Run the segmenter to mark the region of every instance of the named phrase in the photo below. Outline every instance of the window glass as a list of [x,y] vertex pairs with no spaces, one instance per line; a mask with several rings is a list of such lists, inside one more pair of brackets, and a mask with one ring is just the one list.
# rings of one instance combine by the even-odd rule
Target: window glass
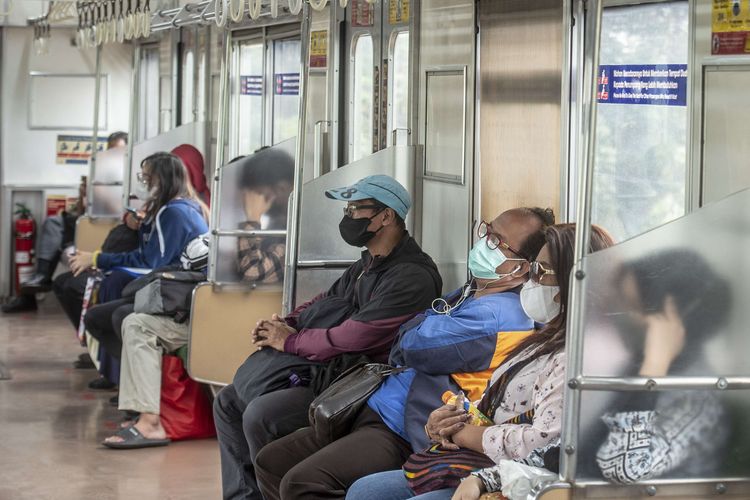
[[140,140],[145,140],[159,134],[159,113],[160,109],[159,98],[159,51],[158,47],[143,47],[141,54],[140,69],[139,130]]
[[195,80],[194,52],[192,48],[188,48],[183,53],[182,59],[181,92],[181,124],[189,123],[194,121],[194,114]]
[[361,35],[356,39],[353,51],[354,56],[353,69],[352,102],[350,107],[351,111],[351,133],[350,146],[351,154],[350,161],[354,161],[373,153],[373,129],[374,125],[373,106],[374,83],[373,78],[373,41],[371,35]]
[[683,215],[685,202],[687,115],[686,97],[688,50],[688,1],[607,8],[603,13],[598,95],[598,109],[592,214],[594,223],[602,225],[619,240],[629,238]]
[[297,131],[299,105],[300,59],[300,40],[277,40],[273,42],[274,79],[273,98],[273,128],[272,143],[275,144],[295,136]]
[[237,147],[233,154],[238,155],[245,155],[251,153],[263,145],[263,49],[263,44],[256,42],[238,43],[239,53],[238,61],[239,66],[237,87],[236,100]]
[[[392,88],[389,93],[391,97],[391,130],[402,129],[408,128],[408,102],[409,80],[409,35],[408,31],[397,32],[393,47],[392,62],[392,76],[391,80]],[[390,142],[391,137],[387,138]]]

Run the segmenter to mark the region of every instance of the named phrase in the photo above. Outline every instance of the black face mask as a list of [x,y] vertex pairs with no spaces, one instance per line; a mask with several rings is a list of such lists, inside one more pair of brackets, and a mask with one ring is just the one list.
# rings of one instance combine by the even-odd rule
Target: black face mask
[[342,239],[348,244],[357,247],[362,247],[375,236],[377,232],[381,230],[384,226],[373,232],[367,230],[373,218],[379,214],[382,210],[369,218],[361,218],[355,219],[345,215],[339,224],[339,228]]

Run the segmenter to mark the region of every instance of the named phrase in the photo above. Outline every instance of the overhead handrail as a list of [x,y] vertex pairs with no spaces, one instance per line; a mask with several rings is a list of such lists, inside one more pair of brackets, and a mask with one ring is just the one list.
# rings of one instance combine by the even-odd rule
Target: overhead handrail
[[248,12],[251,19],[256,20],[260,17],[262,7],[261,0],[248,0]]
[[231,20],[236,23],[240,22],[244,16],[245,0],[236,0],[236,7],[234,6],[235,4],[234,0],[229,0],[229,11]]
[[302,9],[303,5],[303,0],[288,0],[288,6],[289,10],[292,15],[298,15]]
[[214,0],[214,10],[215,14],[214,19],[216,25],[221,28],[225,26],[229,15],[230,7],[230,0]]

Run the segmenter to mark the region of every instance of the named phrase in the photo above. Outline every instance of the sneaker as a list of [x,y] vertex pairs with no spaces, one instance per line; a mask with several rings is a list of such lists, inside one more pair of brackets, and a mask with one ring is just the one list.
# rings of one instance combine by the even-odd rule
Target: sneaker
[[22,283],[20,286],[21,293],[26,294],[31,294],[49,292],[52,287],[52,281],[48,277],[48,276],[37,272],[32,278]]
[[23,294],[16,297],[10,302],[1,306],[0,309],[4,313],[8,314],[31,311],[37,311],[37,304],[35,296],[33,294],[29,295]]
[[88,388],[95,390],[110,390],[116,387],[116,385],[105,378],[101,377],[91,381],[88,385]]

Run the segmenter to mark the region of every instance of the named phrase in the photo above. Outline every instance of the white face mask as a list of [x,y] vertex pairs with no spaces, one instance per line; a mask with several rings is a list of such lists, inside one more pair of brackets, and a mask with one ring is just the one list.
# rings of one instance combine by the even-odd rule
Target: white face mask
[[524,284],[520,293],[521,306],[528,317],[538,323],[548,323],[560,314],[561,308],[560,303],[555,302],[554,298],[560,291],[560,286],[544,286],[530,280]]
[[134,186],[133,193],[139,199],[145,201],[149,199],[151,195],[150,191],[147,186],[147,185],[141,182],[136,182]]

